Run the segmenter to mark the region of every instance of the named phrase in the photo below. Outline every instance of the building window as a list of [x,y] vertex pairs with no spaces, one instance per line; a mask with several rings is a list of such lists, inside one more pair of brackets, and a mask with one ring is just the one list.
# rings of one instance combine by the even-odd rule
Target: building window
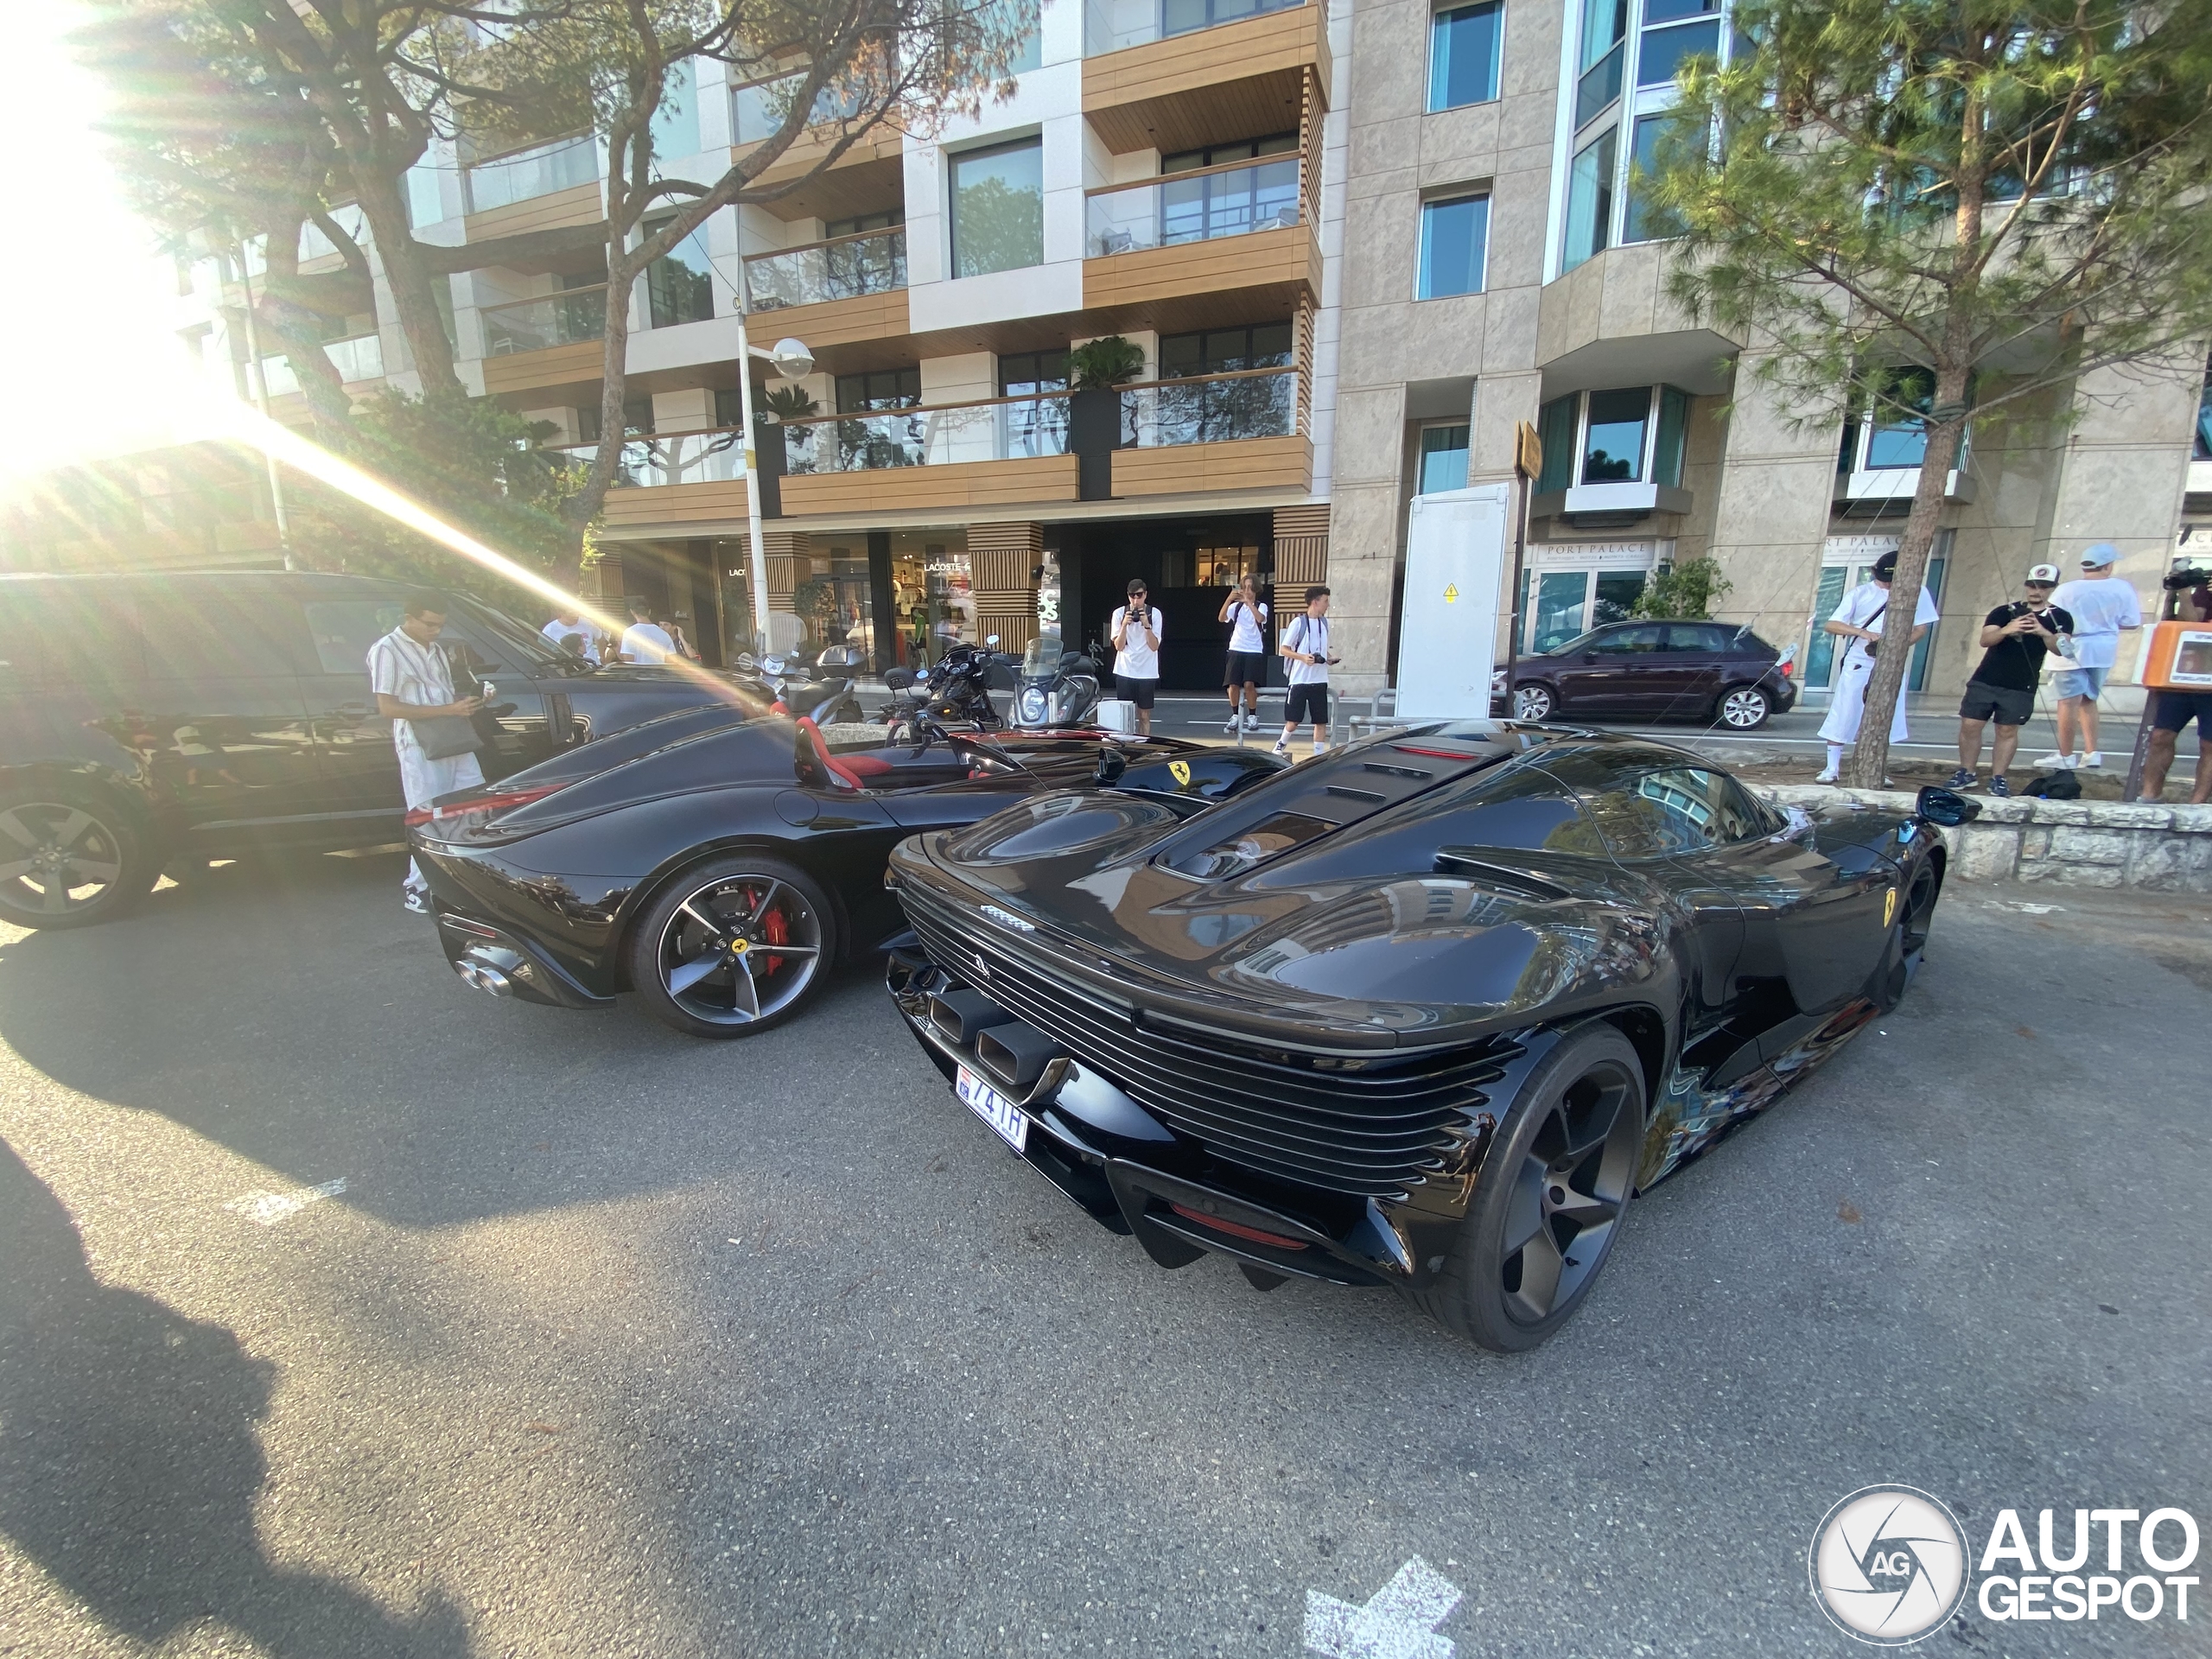
[[1499,0],[1435,12],[1432,20],[1427,110],[1432,112],[1495,99],[1498,95],[1502,7]]
[[840,238],[898,227],[903,225],[903,209],[893,209],[882,212],[824,221],[824,240],[833,240]]
[[2197,460],[2212,459],[2212,363],[2208,363],[2205,382],[2200,395],[2200,404],[2196,429],[2193,455]]
[[1292,363],[1293,324],[1284,322],[1162,336],[1160,342],[1160,378],[1165,379],[1227,373],[1244,370],[1287,367]]
[[1538,430],[1542,453],[1541,469],[1535,486],[1538,493],[1559,493],[1568,487],[1573,477],[1574,438],[1579,410],[1579,397],[1571,394],[1546,403],[1539,410]]
[[1022,32],[1006,66],[1005,73],[1017,75],[1041,67],[1041,0],[994,0],[986,9],[985,26],[1012,31],[1019,28]]
[[696,154],[701,149],[697,110],[697,87],[694,60],[687,58],[668,67],[664,74],[663,96],[652,120],[650,130],[652,154],[662,160]]
[[841,375],[836,380],[837,409],[841,415],[899,410],[918,406],[922,398],[918,366]]
[[1575,118],[1577,130],[1584,126],[1618,99],[1621,90],[1629,0],[1585,0]]
[[1585,485],[1642,480],[1644,446],[1651,410],[1651,389],[1647,387],[1590,392],[1580,482]]
[[1605,250],[1610,244],[1617,151],[1618,129],[1609,128],[1575,156],[1569,173],[1562,270],[1571,270]]
[[1684,60],[1694,55],[1719,56],[1721,0],[1645,0],[1636,84],[1641,88],[1672,85]]
[[[710,269],[704,245],[705,230],[703,224],[677,243],[669,253],[652,262],[645,271],[650,327],[657,328],[711,319],[714,314]],[[671,219],[648,220],[643,229],[647,238],[658,233]]]
[[[1900,376],[1890,399],[1871,416],[1866,466],[1866,471],[1911,468],[1920,467],[1926,448],[1926,416],[1933,403],[1933,375],[1926,370],[1912,370]],[[1907,404],[1913,412],[1904,414],[1897,408],[1897,401]]]
[[1250,16],[1285,9],[1304,3],[1306,0],[1161,0],[1161,35],[1171,36],[1237,21]]
[[1042,264],[1042,141],[1035,138],[955,154],[950,157],[953,276],[963,278]]
[[[1161,162],[1160,243],[1170,245],[1297,225],[1300,216],[1296,134],[1287,133],[1169,155]],[[1191,178],[1174,178],[1177,174],[1231,164],[1251,160],[1259,164]],[[1279,162],[1261,158],[1284,156]]]
[[741,428],[743,422],[742,397],[739,388],[715,388],[714,391],[715,422],[718,428]]
[[1489,198],[1484,194],[1428,202],[1422,204],[1417,298],[1427,299],[1478,293],[1484,286]]
[[1669,238],[1681,234],[1683,226],[1670,211],[1643,200],[1644,182],[1656,175],[1657,149],[1669,117],[1664,112],[1638,117],[1635,123],[1623,243],[1632,243]]
[[1069,352],[1062,350],[1001,354],[998,359],[998,395],[1001,397],[1027,397],[1066,391],[1069,382]]
[[1069,404],[1064,395],[1069,385],[1069,352],[1064,349],[1030,353],[1003,353],[998,358],[998,390],[1000,397],[1027,400],[1006,404],[1000,413],[1005,429],[1004,454],[1009,458],[1065,454]]
[[1469,425],[1461,423],[1426,427],[1421,433],[1418,493],[1426,494],[1467,487]]

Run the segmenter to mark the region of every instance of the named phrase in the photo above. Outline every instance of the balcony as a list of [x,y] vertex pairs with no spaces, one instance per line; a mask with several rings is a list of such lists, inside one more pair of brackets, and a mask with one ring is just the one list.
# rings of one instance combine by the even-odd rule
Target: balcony
[[1297,127],[1307,101],[1325,102],[1331,71],[1325,6],[1300,0],[1285,4],[1249,0],[1160,0],[1156,9],[1136,0],[1092,0],[1087,21],[1082,110],[1111,150],[1120,153],[1156,148],[1166,153],[1236,136]]
[[[606,520],[612,527],[740,518],[747,512],[742,429],[722,428],[687,433],[633,436],[624,442],[606,506]],[[581,444],[551,450],[579,470],[589,467],[598,445]]]
[[[1847,426],[1833,496],[1836,512],[1847,517],[1883,517],[1906,511],[1919,487],[1926,440],[1922,423],[1916,419],[1878,420],[1870,416]],[[1947,474],[1942,499],[1949,504],[1972,503],[1977,492],[1970,474],[1971,429],[1962,439],[1956,466]]]
[[1261,289],[1285,306],[1294,306],[1301,287],[1318,302],[1322,264],[1300,158],[1286,157],[1199,169],[1086,194],[1084,302],[1087,308],[1147,303],[1206,292]]
[[[350,384],[382,380],[384,372],[380,336],[374,332],[325,344],[325,351],[344,383]],[[268,394],[271,398],[300,392],[300,384],[286,355],[280,353],[264,356],[261,366]]]
[[467,235],[471,241],[588,221],[601,216],[598,144],[590,135],[581,135],[463,167],[462,183]]
[[995,504],[1072,501],[1076,496],[1076,462],[1068,452],[1069,395],[1058,393],[805,418],[783,422],[785,461],[780,494],[786,514],[893,508],[969,507]]
[[481,315],[485,342],[484,375],[486,394],[498,395],[585,382],[596,378],[601,371],[606,298],[604,283],[484,308]]
[[1122,442],[1112,455],[1113,494],[1119,497],[1268,489],[1306,490],[1311,483],[1312,458],[1300,371],[1293,366],[1146,383],[1122,388]]
[[907,284],[905,232],[899,228],[859,233],[745,259],[744,268],[749,307],[754,314],[806,308],[808,315],[790,321],[817,348],[858,341],[896,338],[908,333],[908,315],[904,293]]
[[[893,113],[862,135],[824,169],[790,193],[763,206],[782,219],[840,219],[883,211],[899,206],[903,198],[903,138]],[[754,182],[766,188],[806,176],[843,136],[842,122],[858,112],[859,102],[833,86],[818,94],[805,128],[782,156],[768,166]],[[737,87],[731,91],[732,161],[779,130],[801,81],[798,75]]]

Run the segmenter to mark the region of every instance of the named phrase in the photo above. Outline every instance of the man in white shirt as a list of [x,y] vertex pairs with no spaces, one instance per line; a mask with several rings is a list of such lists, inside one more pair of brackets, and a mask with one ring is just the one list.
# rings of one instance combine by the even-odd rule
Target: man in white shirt
[[[1871,580],[1849,592],[1824,626],[1824,632],[1849,640],[1835,683],[1828,713],[1818,732],[1827,745],[1826,766],[1815,780],[1826,784],[1838,781],[1844,749],[1856,741],[1863,715],[1866,689],[1874,669],[1874,650],[1886,636],[1891,587],[1898,559],[1895,550],[1883,554],[1872,568]],[[1923,585],[1905,647],[1920,639],[1940,618],[1935,601]],[[1902,686],[1893,712],[1890,740],[1893,745],[1907,741],[1906,701]]]
[[1286,703],[1286,724],[1274,747],[1274,753],[1285,753],[1301,720],[1312,722],[1314,754],[1321,753],[1329,747],[1328,666],[1341,659],[1330,655],[1329,588],[1318,585],[1307,588],[1306,610],[1283,630],[1279,652],[1287,664],[1288,694]]
[[1110,637],[1117,654],[1114,668],[1117,697],[1136,705],[1140,734],[1148,737],[1160,674],[1159,647],[1161,632],[1161,613],[1147,604],[1147,585],[1140,578],[1128,583],[1128,604],[1116,616]]
[[[2037,764],[2067,769],[2102,767],[2103,759],[2099,748],[2098,698],[2117,658],[2120,632],[2138,630],[2143,626],[2139,602],[2132,584],[2113,574],[2119,550],[2108,542],[2088,547],[2081,559],[2082,577],[2059,586],[2051,602],[2069,613],[2074,620],[2069,664],[2054,675],[2054,690],[2058,698],[2056,752],[2041,757]],[[2077,731],[2083,753],[2075,756]]]
[[580,610],[571,607],[558,613],[541,629],[542,635],[556,650],[565,651],[567,639],[572,636],[581,638],[582,644],[577,654],[595,664],[601,661],[594,632],[582,620]]
[[[472,715],[482,705],[480,696],[456,696],[449,660],[437,642],[445,623],[446,597],[432,590],[418,590],[405,596],[401,626],[373,643],[366,658],[378,715],[391,720],[407,807],[425,807],[441,795],[480,785],[485,780],[474,752],[436,758],[427,755],[413,728],[412,720]],[[429,914],[428,886],[418,868],[411,859],[402,887],[404,906],[415,913]]]
[[1259,599],[1257,578],[1247,573],[1224,602],[1217,619],[1232,626],[1224,681],[1229,702],[1229,720],[1224,730],[1235,733],[1240,726],[1239,697],[1243,698],[1242,730],[1257,731],[1257,688],[1265,677],[1264,630],[1269,613],[1268,606]]
[[676,654],[676,646],[670,634],[651,620],[651,603],[641,597],[631,599],[627,607],[633,620],[620,639],[618,655],[622,661],[637,664],[659,664]]

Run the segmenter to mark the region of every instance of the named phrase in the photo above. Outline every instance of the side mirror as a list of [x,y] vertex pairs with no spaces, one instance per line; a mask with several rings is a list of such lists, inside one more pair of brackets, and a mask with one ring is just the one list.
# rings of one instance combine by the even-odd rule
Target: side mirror
[[1589,650],[1582,653],[1581,660],[1586,664],[1595,664],[1599,660],[1600,653],[1594,650]]
[[1943,827],[1954,827],[1973,820],[1980,815],[1982,804],[1954,791],[1938,785],[1927,785],[1918,791],[1916,799],[1916,815],[1925,821]]
[[1094,783],[1100,787],[1109,787],[1119,782],[1128,767],[1128,757],[1116,747],[1108,745],[1102,747],[1098,755],[1094,774]]

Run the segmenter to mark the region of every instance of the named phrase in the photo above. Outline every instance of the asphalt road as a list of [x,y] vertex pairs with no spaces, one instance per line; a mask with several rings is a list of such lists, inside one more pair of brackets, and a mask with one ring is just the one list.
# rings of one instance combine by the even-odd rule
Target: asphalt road
[[[1536,1354],[1506,1359],[1467,1348],[1389,1296],[1289,1285],[1263,1296],[1218,1259],[1165,1274],[1001,1153],[920,1058],[863,970],[802,1023],[739,1045],[678,1039],[630,1008],[588,1016],[494,1002],[448,975],[385,857],[220,873],[115,926],[0,942],[0,1651],[45,1656],[1300,1654],[1308,1591],[1363,1604],[1417,1555],[1465,1593],[1437,1628],[1463,1655],[1854,1654],[1808,1594],[1805,1549],[1824,1511],[1868,1482],[1909,1482],[1947,1498],[1978,1539],[1999,1507],[2183,1507],[2212,1520],[2205,1285],[2212,905],[2204,900],[1963,887],[1944,902],[1928,968],[1902,1007],[1746,1131],[1635,1206],[1619,1251],[1580,1319]],[[1974,1654],[2201,1653],[2203,1605],[2190,1622],[1994,1624],[1972,1611],[1923,1651]]]

